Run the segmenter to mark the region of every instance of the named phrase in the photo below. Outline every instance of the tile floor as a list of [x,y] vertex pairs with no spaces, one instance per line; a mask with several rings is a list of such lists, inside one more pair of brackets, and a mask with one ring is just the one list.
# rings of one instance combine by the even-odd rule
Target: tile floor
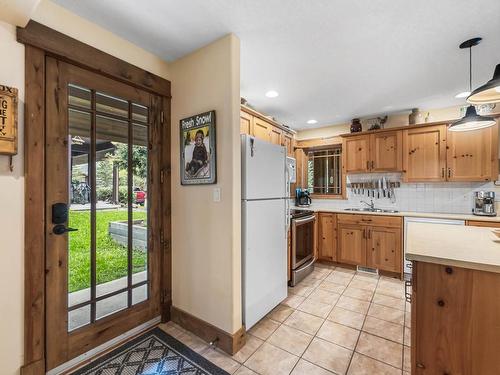
[[376,277],[347,269],[317,264],[315,270],[297,286],[289,289],[288,298],[271,312],[248,332],[246,345],[232,357],[217,349],[212,348],[204,341],[171,322],[161,327],[166,331],[229,373],[239,375],[255,374],[268,375],[326,375],[337,374],[360,375],[410,375],[410,305],[404,301],[404,285],[401,281],[385,277]]

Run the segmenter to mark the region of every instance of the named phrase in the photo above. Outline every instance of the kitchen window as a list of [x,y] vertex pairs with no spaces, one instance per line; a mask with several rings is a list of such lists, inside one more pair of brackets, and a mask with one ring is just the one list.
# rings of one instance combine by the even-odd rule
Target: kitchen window
[[341,166],[341,156],[342,150],[340,146],[331,148],[318,150],[310,150],[307,154],[307,188],[311,194],[326,195],[342,195]]

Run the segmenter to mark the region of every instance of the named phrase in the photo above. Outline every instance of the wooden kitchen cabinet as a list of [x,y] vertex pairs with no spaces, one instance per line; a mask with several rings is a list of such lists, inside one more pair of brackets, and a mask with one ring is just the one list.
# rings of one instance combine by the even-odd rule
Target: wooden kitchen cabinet
[[286,148],[288,156],[294,156],[293,139],[294,141],[294,131],[283,126],[266,117],[260,113],[242,104],[240,112],[240,134],[249,134],[259,139],[275,144],[283,146]]
[[346,137],[343,141],[343,149],[345,153],[344,161],[346,173],[386,172],[402,171],[402,131],[385,131],[365,135]]
[[437,374],[487,375],[500,374],[500,362],[498,338],[500,334],[500,325],[498,321],[498,311],[500,311],[500,274],[451,266],[413,261],[412,316],[412,346],[412,375]]
[[467,226],[489,227],[494,228],[500,228],[500,222],[488,221],[481,221],[471,220],[467,220],[466,223]]
[[402,270],[402,217],[362,214],[337,214],[337,262],[368,267],[390,272],[400,274]]
[[423,181],[446,181],[446,125],[438,125],[436,126],[420,127],[412,128],[403,131],[403,159],[404,181],[410,182]]
[[463,132],[455,132],[447,130],[447,155],[446,159],[447,165],[447,181],[486,181],[495,180],[498,175],[498,125],[478,130]]
[[323,213],[318,213],[318,259],[322,260],[335,261],[337,260],[337,238],[336,234],[337,230],[336,225],[336,215],[333,213]]
[[270,130],[271,134],[271,143],[278,145],[282,145],[282,132],[279,128],[273,127],[272,126]]
[[293,140],[293,136],[285,132],[283,132],[282,135],[282,144],[287,150],[287,155],[293,157],[294,155]]
[[240,134],[252,134],[253,132],[253,116],[243,111],[240,111]]
[[369,172],[370,168],[370,139],[369,135],[363,135],[359,136],[354,136],[343,139],[343,160],[345,173],[362,173]]
[[402,131],[387,131],[385,132],[376,133],[370,135],[370,172],[379,172],[402,171]]
[[253,130],[253,135],[257,138],[265,141],[270,142],[272,141],[272,137],[271,133],[272,125],[267,122],[264,121],[259,118],[254,117]]
[[338,249],[337,256],[338,262],[354,265],[360,265],[364,266],[366,263],[366,252],[365,227],[347,224],[338,224]]
[[366,252],[367,257],[366,262],[367,267],[373,268],[381,270],[400,273],[402,264],[401,228],[390,228],[373,226],[371,227],[367,227]]

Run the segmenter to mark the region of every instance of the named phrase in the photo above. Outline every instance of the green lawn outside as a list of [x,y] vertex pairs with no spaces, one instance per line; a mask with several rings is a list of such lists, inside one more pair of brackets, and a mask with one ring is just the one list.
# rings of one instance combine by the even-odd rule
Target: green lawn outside
[[[96,264],[97,284],[108,282],[127,275],[128,262],[127,261],[127,248],[114,242],[108,234],[108,223],[112,221],[127,221],[127,210],[99,210],[96,214]],[[69,233],[69,293],[90,287],[90,211],[70,211],[69,216],[69,226],[78,229],[78,231]],[[133,273],[139,272],[145,270],[147,259],[147,254],[139,250],[133,250]],[[142,219],[146,220],[147,214],[145,211],[135,211],[133,216],[135,220]]]

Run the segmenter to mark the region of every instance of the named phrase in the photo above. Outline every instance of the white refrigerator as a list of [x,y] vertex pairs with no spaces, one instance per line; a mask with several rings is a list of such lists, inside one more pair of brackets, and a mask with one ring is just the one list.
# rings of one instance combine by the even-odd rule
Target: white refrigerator
[[289,187],[285,148],[260,140],[248,135],[241,135],[242,163],[242,279],[243,323],[247,330],[253,326],[276,306],[287,297],[287,234],[289,219]]

